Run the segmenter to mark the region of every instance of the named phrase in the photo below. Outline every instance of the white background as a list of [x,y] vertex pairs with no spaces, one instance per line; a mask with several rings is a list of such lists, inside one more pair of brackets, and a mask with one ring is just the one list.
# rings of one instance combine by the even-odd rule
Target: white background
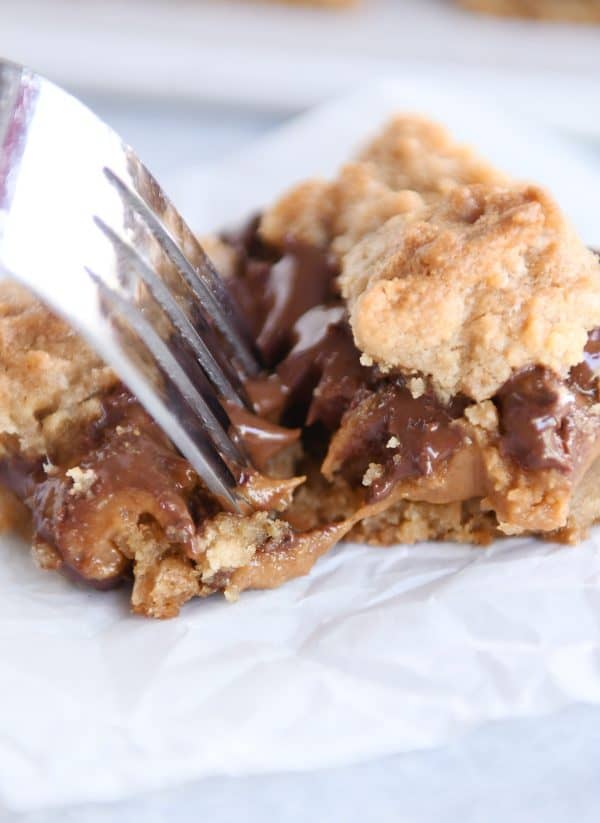
[[[71,821],[196,820],[201,817],[218,823],[232,819],[258,821],[342,820],[419,821],[539,821],[596,820],[600,797],[597,778],[600,749],[600,711],[583,706],[568,709],[550,718],[511,721],[490,725],[460,738],[441,750],[397,756],[363,765],[314,773],[230,779],[217,777],[192,786],[107,807],[99,806],[36,813],[24,816],[5,815],[5,820],[32,823]],[[89,62],[79,53],[82,76],[70,73],[71,85],[81,88],[87,100],[133,144],[161,180],[175,178],[183,169],[219,159],[284,119],[288,112],[279,107],[281,90],[269,93],[267,112],[263,101],[244,101],[246,108],[233,108],[232,84],[222,93],[229,107],[214,104],[220,94],[213,88],[210,105],[201,94],[193,95],[194,83],[189,77],[177,103],[125,95],[133,90],[106,83],[101,92],[84,87],[87,75],[93,75]],[[534,31],[535,45],[529,52],[524,46],[529,29],[513,27],[511,52],[502,59],[532,71],[529,89],[545,89],[531,107],[542,121],[559,123],[561,130],[570,131],[569,111],[577,113],[572,131],[587,136],[574,140],[573,149],[592,162],[600,162],[600,148],[593,139],[598,123],[598,65],[600,30],[555,29],[543,50]],[[427,55],[431,31],[398,39],[413,57],[452,60],[452,72],[459,61],[485,66],[494,84],[488,88],[491,98],[503,95],[516,85],[512,69],[506,75],[494,65],[501,51],[494,43],[507,43],[505,26],[497,40],[455,39],[445,17],[445,30],[434,27],[435,54]],[[19,40],[15,33],[26,20],[13,12],[9,19],[13,34],[10,55],[34,63],[33,45],[57,74],[73,72],[59,48],[54,51],[33,25],[31,38]],[[439,3],[397,3],[425,16]],[[557,83],[539,84],[539,68],[550,70]],[[527,76],[520,81],[517,107],[524,104]],[[225,11],[212,9],[210,20],[216,26]],[[293,89],[304,89],[297,74],[288,79]],[[1,27],[0,44],[10,29]],[[12,5],[24,9],[27,1]],[[211,39],[213,53],[218,45]]]

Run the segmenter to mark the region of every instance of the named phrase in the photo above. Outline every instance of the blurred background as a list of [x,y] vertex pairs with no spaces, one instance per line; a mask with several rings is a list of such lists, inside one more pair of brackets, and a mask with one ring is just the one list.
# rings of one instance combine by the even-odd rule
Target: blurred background
[[305,108],[381,75],[430,78],[433,85],[447,85],[475,91],[585,140],[600,141],[600,3],[596,0],[317,0],[307,1],[245,0],[1,0],[0,53],[28,64],[78,93],[134,145],[158,177],[215,160]]

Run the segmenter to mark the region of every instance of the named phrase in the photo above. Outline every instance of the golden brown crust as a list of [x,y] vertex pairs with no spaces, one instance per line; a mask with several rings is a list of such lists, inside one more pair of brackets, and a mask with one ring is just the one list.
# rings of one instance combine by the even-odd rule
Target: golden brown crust
[[410,190],[393,190],[375,176],[373,169],[366,164],[352,163],[343,167],[337,179],[331,183],[317,180],[311,180],[299,185],[286,194],[271,208],[266,211],[261,220],[261,232],[266,241],[279,246],[290,236],[297,241],[319,247],[330,246],[340,257],[360,240],[395,215],[413,211],[423,204],[422,198],[417,192]]
[[341,289],[348,302],[356,344],[366,357],[386,369],[397,367],[430,375],[441,397],[462,392],[479,401],[491,397],[513,371],[535,363],[547,365],[561,375],[581,359],[588,331],[600,323],[600,295],[596,287],[600,263],[582,244],[550,196],[536,187],[513,184],[466,147],[454,142],[446,130],[419,117],[398,116],[359,154],[358,162],[345,166],[333,182],[309,181],[291,190],[263,215],[260,232],[269,243],[280,244],[289,236],[313,245],[330,247],[342,261]]
[[506,189],[473,186],[455,188],[448,197],[406,215],[397,216],[358,243],[345,258],[340,283],[349,306],[351,323],[358,348],[386,369],[396,367],[429,375],[441,396],[449,397],[460,392],[479,401],[492,397],[513,372],[534,364],[545,365],[563,377],[582,358],[589,331],[600,324],[600,261],[581,242],[547,193],[531,186]]
[[457,185],[470,185],[477,184],[499,186],[509,184],[510,177],[492,166],[469,146],[457,142],[445,127],[419,115],[403,114],[392,118],[360,153],[356,159],[360,162],[370,164],[378,178],[393,190],[410,189],[425,195],[435,195],[446,194]]
[[375,546],[387,546],[397,543],[412,544],[432,540],[450,541],[485,546],[497,537],[501,536],[493,513],[482,511],[478,500],[440,504],[433,504],[400,500],[379,514],[366,517],[359,522],[348,535],[348,539],[365,542]]
[[53,455],[57,449],[64,449],[73,432],[100,414],[99,399],[118,381],[114,374],[67,324],[49,312],[22,287],[5,280],[0,285],[0,431],[4,440],[11,438],[17,439],[19,451],[28,455]]
[[485,162],[470,148],[454,141],[446,129],[423,118],[411,114],[396,117],[364,148],[355,161],[343,167],[338,177],[331,182],[310,180],[293,188],[264,213],[261,223],[261,234],[269,242],[279,246],[290,236],[297,240],[317,246],[329,245],[341,257],[359,241],[395,215],[417,213],[424,203],[447,193],[457,185],[466,184],[500,185],[508,182],[508,178]]

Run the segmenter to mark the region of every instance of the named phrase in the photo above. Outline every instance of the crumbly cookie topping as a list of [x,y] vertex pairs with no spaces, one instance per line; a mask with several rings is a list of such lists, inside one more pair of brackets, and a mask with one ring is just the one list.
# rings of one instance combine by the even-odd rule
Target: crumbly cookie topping
[[478,401],[491,397],[513,372],[535,363],[546,366],[563,376],[582,358],[588,332],[600,323],[600,263],[594,254],[585,248],[548,194],[532,186],[503,189],[474,186],[456,188],[448,197],[407,216],[399,215],[359,242],[345,258],[340,283],[349,308],[356,345],[377,364],[430,375],[441,397],[461,392]]

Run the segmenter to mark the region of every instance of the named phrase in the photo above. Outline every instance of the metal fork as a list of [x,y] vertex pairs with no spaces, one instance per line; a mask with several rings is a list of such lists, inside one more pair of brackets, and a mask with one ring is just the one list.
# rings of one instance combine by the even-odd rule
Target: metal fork
[[238,485],[239,473],[252,468],[238,440],[222,402],[249,406],[242,384],[260,371],[255,349],[215,269],[194,236],[135,153],[85,106],[55,85],[24,67],[0,60],[0,274],[18,279],[73,326],[117,373],[194,468],[209,489],[232,511],[248,508]]

